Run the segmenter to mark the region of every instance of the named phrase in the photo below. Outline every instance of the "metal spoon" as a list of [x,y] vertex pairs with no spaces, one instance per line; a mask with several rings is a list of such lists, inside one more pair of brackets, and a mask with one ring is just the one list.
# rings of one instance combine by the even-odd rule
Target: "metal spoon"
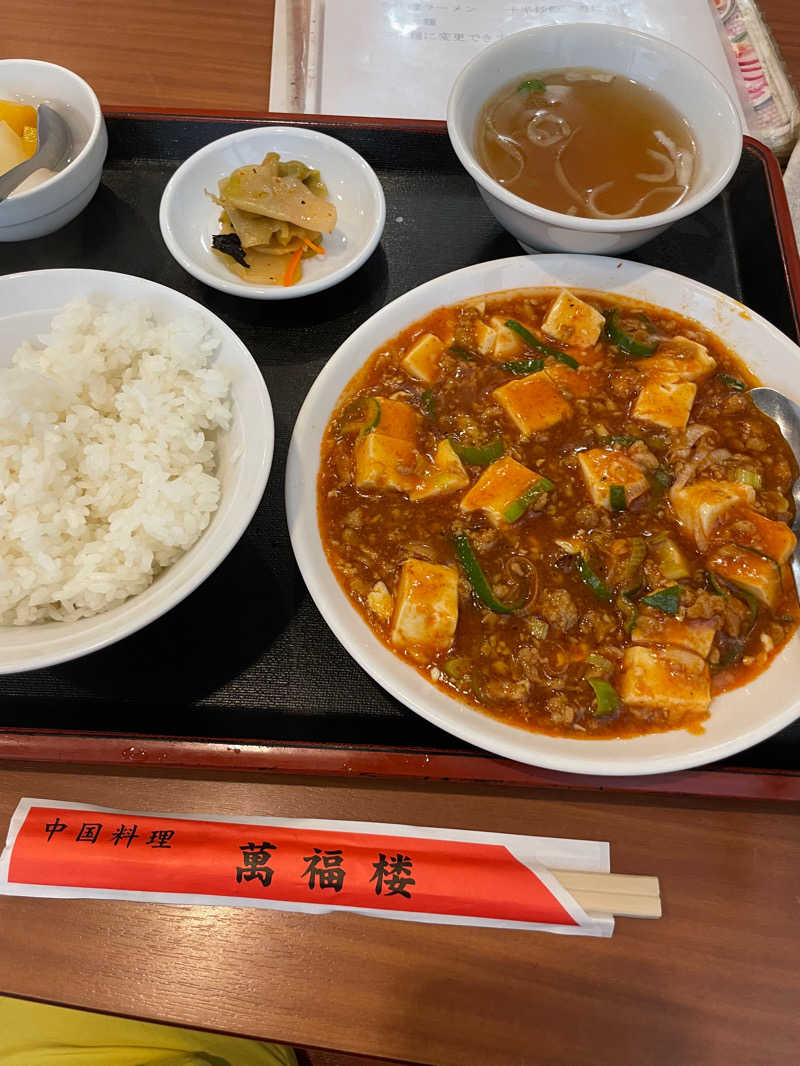
[[0,203],[31,174],[39,168],[55,169],[64,161],[71,147],[71,137],[66,123],[59,113],[46,104],[40,104],[36,107],[37,115],[37,133],[38,143],[37,150],[31,158],[15,166],[0,177]]
[[[760,410],[776,422],[782,434],[792,450],[796,459],[800,464],[800,406],[781,393],[766,387],[758,387],[749,391],[749,395]],[[791,488],[795,506],[795,517],[790,527],[800,541],[800,477]],[[796,587],[800,597],[800,559],[796,548],[791,557],[790,563]]]

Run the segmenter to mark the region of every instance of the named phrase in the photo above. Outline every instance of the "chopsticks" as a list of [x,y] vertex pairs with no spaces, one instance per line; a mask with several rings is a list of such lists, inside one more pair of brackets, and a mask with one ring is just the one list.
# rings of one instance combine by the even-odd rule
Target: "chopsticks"
[[591,872],[554,869],[550,871],[590,916],[609,915],[621,917],[658,918],[662,916],[659,881],[657,877],[648,876]]

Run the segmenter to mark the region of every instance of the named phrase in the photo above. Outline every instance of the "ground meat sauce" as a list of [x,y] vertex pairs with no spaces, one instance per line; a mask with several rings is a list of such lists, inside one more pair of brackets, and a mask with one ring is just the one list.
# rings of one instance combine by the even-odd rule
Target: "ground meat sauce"
[[324,434],[318,488],[319,524],[327,557],[342,587],[377,636],[436,685],[490,715],[533,731],[570,737],[625,737],[680,727],[700,731],[713,695],[744,683],[763,670],[795,629],[800,614],[788,563],[793,548],[791,487],[798,471],[793,457],[775,424],[756,408],[744,391],[758,382],[710,331],[667,310],[599,293],[526,290],[496,294],[432,312],[374,353],[344,392]]

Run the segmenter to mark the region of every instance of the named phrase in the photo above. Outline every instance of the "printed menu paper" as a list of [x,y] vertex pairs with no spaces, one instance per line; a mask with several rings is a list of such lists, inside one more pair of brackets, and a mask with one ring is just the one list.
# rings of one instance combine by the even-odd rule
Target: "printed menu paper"
[[443,119],[450,88],[460,69],[480,50],[507,35],[534,26],[579,22],[594,22],[633,28],[670,42],[699,58],[722,82],[739,108],[738,96],[714,15],[707,0],[518,0],[509,3],[492,0],[394,0],[276,0],[269,108],[275,111],[409,118]]
[[607,937],[613,933],[613,918],[586,914],[550,870],[609,871],[609,845],[601,842],[365,822],[129,812],[53,800],[22,798],[11,820],[6,845],[0,857],[0,894],[60,898],[94,898],[166,903],[252,907],[318,914],[346,911],[372,917],[429,923],[479,926]]

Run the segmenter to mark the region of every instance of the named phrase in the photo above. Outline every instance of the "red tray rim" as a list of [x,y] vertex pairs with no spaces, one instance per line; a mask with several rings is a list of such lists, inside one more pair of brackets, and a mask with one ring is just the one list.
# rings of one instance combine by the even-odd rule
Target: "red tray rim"
[[[575,775],[529,766],[479,751],[457,752],[350,745],[287,744],[231,739],[226,740],[47,729],[0,728],[0,760],[89,766],[144,767],[159,769],[359,778],[368,777],[533,788],[590,790],[763,801],[772,800],[800,802],[800,772],[719,765],[661,775],[614,777]],[[442,121],[341,116],[190,110],[180,109],[104,108],[105,116],[113,118],[263,122],[297,125],[312,124],[334,128],[395,129],[444,134],[447,126]],[[746,134],[743,145],[763,161],[797,333],[800,337],[800,259],[779,164],[771,149]]]

